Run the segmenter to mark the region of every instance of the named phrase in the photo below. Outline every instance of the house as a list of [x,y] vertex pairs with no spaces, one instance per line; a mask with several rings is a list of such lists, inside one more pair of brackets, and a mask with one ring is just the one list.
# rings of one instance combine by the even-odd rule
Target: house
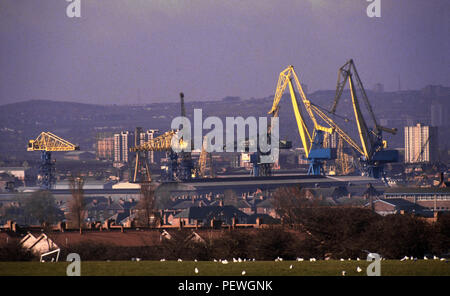
[[231,225],[241,223],[246,224],[248,216],[233,206],[207,206],[205,207],[191,207],[174,216],[174,221],[178,221],[182,223],[182,225],[189,225],[210,226],[213,221],[220,221],[224,224]]
[[260,201],[255,204],[255,213],[258,214],[266,214],[274,218],[278,217],[277,216],[276,212],[273,205],[273,199],[271,198],[267,198],[267,199]]
[[55,250],[59,248],[54,241],[45,234],[43,233],[36,237],[33,234],[29,233],[20,241],[20,245],[24,248],[30,251],[35,255],[39,256],[53,250]]
[[346,188],[347,187],[340,186],[339,187],[319,188],[303,188],[302,190],[305,194],[308,199],[324,200],[330,199],[335,200],[339,198],[344,196],[348,196],[348,192]]
[[[404,199],[378,199],[373,202],[373,210],[380,215],[384,216],[392,214],[403,213],[408,213],[415,214],[423,216],[427,216],[430,212],[425,208],[417,204],[415,204]],[[368,203],[364,207],[370,208],[372,204]]]
[[396,187],[394,188],[388,188],[384,193],[384,199],[403,199],[434,211],[450,211],[450,187],[425,187],[427,188],[419,187]]

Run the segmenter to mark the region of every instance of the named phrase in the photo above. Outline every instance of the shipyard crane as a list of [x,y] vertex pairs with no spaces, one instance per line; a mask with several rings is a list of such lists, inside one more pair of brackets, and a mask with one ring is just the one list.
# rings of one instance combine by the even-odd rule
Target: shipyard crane
[[[336,159],[336,150],[332,148],[323,148],[324,136],[325,133],[332,134],[336,128],[336,126],[323,126],[318,123],[316,117],[313,104],[307,99],[293,66],[291,65],[280,73],[277,85],[272,108],[268,113],[274,117],[278,117],[280,108],[279,104],[286,87],[289,87],[291,97],[291,101],[295,116],[298,130],[305,153],[306,158],[310,164],[308,171],[308,175],[319,175],[324,173],[323,168],[323,162],[327,160]],[[294,80],[295,85],[300,95],[303,104],[314,126],[312,131],[309,130],[299,106],[292,80]]]
[[[178,155],[173,151],[172,146],[172,139],[177,136],[177,130],[171,130],[155,138],[149,140],[142,144],[130,148],[130,152],[142,152],[155,151],[166,152],[168,157],[168,162],[166,174],[165,178],[170,181],[174,181],[178,179]],[[185,141],[179,140],[180,145],[185,145]]]
[[[135,164],[133,178],[133,183],[151,183],[151,176],[149,168],[148,159],[148,154],[142,151],[136,151],[135,154],[135,161],[134,159]],[[142,128],[140,127],[136,127],[134,136],[135,138],[135,146],[139,145],[141,141]]]
[[[374,113],[352,58],[338,70],[338,78],[335,97],[333,104],[329,112],[335,114],[340,98],[348,81],[350,90],[354,114],[355,116],[361,147],[356,148],[344,138],[344,139],[360,153],[361,157],[361,162],[363,170],[363,174],[376,178],[384,177],[383,167],[385,163],[398,162],[398,151],[394,150],[386,150],[387,146],[387,142],[383,140],[382,133],[384,131],[392,134],[396,134],[396,129],[384,127],[379,124]],[[361,110],[356,87],[354,81],[356,81],[357,86],[361,94],[373,124],[373,128],[369,128]]]
[[[191,152],[189,152],[181,151],[178,156],[180,164],[178,168],[178,173],[180,181],[181,180],[187,180],[191,179],[194,171],[194,166],[193,164]],[[184,100],[184,93],[182,92],[180,93],[181,115],[182,117],[186,117],[186,112]],[[170,153],[175,153],[171,150],[172,152]],[[184,139],[179,139],[182,140]]]
[[202,149],[199,157],[198,164],[197,173],[198,171],[198,177],[203,178],[209,177],[214,179],[215,175],[213,164],[212,156],[211,152],[207,152],[206,150],[207,146],[207,136],[205,136],[203,140]]
[[422,162],[426,162],[422,156],[425,151],[427,146],[430,141],[430,139],[431,135],[430,135],[421,147],[420,151],[418,153],[415,157],[413,161],[415,163]]
[[39,169],[39,181],[41,188],[49,190],[54,186],[55,180],[55,173],[54,162],[51,158],[51,152],[63,152],[79,150],[79,146],[73,144],[55,135],[50,132],[42,132],[37,138],[33,140],[29,140],[28,144],[27,151],[42,151],[41,156],[41,163]]

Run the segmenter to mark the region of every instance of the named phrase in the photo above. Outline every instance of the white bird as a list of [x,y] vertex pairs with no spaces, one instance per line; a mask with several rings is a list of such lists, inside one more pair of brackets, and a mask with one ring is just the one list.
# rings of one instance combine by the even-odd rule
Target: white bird
[[310,258],[310,262],[315,262],[317,260],[314,258]]
[[293,267],[293,265],[290,265],[289,268],[292,269]]
[[425,255],[423,259],[425,260],[429,260],[428,259]]
[[194,270],[194,271],[197,275],[199,272],[198,268],[196,267]]
[[137,263],[138,262],[141,261],[141,258],[136,258]]
[[215,259],[212,260],[215,262],[217,262],[217,260]]
[[436,260],[440,259],[436,256],[433,256],[434,261],[435,260]]
[[181,260],[179,257],[178,262],[182,262],[182,258]]
[[166,259],[162,259],[159,261],[163,262],[167,260]]
[[345,276],[346,275],[346,271],[342,271],[342,276]]
[[238,261],[234,258],[233,257],[233,262],[237,263],[236,262]]
[[445,261],[446,259],[445,258],[441,258],[440,261]]
[[254,257],[252,260],[253,262],[257,260],[255,259]]
[[358,256],[356,260],[359,261],[360,261],[360,258]]
[[197,262],[197,259],[194,259],[194,262]]
[[296,261],[301,262],[299,261],[304,261],[304,259],[302,258],[297,258]]
[[241,274],[244,275],[246,274],[246,271],[244,269]]
[[223,259],[221,263],[224,264],[228,264],[228,261],[225,259],[224,261]]
[[357,270],[358,274],[359,273],[363,270],[358,266],[356,270]]
[[410,259],[406,256],[404,257],[399,261],[404,261]]
[[343,257],[342,259],[341,257],[340,261],[344,261]]
[[348,261],[351,261],[351,258],[348,258]]
[[238,258],[238,262],[242,262],[242,259],[240,258]]

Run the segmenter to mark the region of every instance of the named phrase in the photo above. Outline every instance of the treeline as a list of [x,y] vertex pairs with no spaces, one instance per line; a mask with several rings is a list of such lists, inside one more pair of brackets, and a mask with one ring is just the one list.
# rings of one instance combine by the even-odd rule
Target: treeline
[[417,217],[406,215],[392,215],[384,217],[372,215],[370,211],[362,209],[327,209],[315,217],[318,226],[313,233],[308,230],[309,234],[291,227],[260,229],[254,231],[238,230],[225,231],[221,236],[214,238],[206,238],[201,242],[190,240],[191,230],[178,230],[171,232],[171,240],[165,239],[159,244],[153,246],[133,247],[121,247],[98,244],[90,242],[80,243],[61,250],[65,253],[77,252],[83,260],[129,260],[133,258],[140,258],[144,260],[176,260],[180,258],[184,260],[204,260],[242,258],[261,260],[273,260],[278,257],[288,260],[293,260],[298,257],[323,259],[356,258],[366,259],[367,252],[375,252],[388,259],[399,259],[405,256],[413,256],[420,259],[427,255],[447,256],[450,250],[450,215],[442,215],[436,223],[430,224]]
[[[399,259],[405,256],[413,256],[421,259],[425,255],[448,256],[450,243],[450,215],[442,215],[436,223],[430,224],[417,217],[406,215],[392,215],[384,217],[373,215],[370,211],[363,209],[324,209],[316,213],[311,225],[315,225],[314,232],[296,229],[288,226],[264,229],[258,229],[253,231],[239,230],[224,231],[222,235],[198,241],[190,239],[193,231],[186,229],[170,231],[171,239],[165,239],[156,245],[135,247],[122,247],[97,243],[92,241],[87,241],[61,248],[61,258],[65,258],[68,253],[78,253],[83,260],[129,260],[133,258],[140,258],[144,260],[176,260],[180,258],[184,260],[204,260],[242,258],[261,260],[273,260],[278,257],[288,260],[293,260],[298,257],[322,259],[357,258],[365,259],[368,252],[375,252],[388,259]],[[32,260],[33,256],[22,250],[16,241],[12,240],[7,244],[0,245],[0,261]]]

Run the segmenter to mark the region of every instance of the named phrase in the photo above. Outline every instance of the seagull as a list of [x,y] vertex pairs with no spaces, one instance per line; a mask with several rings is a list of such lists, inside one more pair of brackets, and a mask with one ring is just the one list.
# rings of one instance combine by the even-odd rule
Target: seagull
[[238,258],[238,262],[242,262],[242,259],[240,258]]
[[137,263],[138,262],[141,261],[141,258],[136,258]]
[[162,259],[159,261],[163,262],[167,260],[166,259]]
[[342,276],[345,276],[346,275],[346,271],[342,271]]
[[225,260],[222,260],[221,263],[224,264],[228,264],[228,262],[225,258]]
[[293,267],[293,265],[290,265],[289,268],[292,269]]
[[410,259],[406,256],[404,257],[399,261],[404,261]]
[[356,260],[359,261],[360,261],[360,258],[358,256]]
[[182,262],[182,258],[181,260],[179,257],[178,262]]
[[348,258],[348,261],[351,261],[351,258]]
[[215,259],[212,260],[215,262],[217,262],[217,260]]
[[194,262],[197,262],[197,259],[194,259]]
[[253,262],[257,260],[255,259],[254,257],[252,260]]
[[237,263],[236,262],[238,261],[234,258],[233,257],[233,262]]
[[433,256],[434,261],[435,260],[436,260],[440,259],[436,256]]
[[198,268],[196,267],[194,270],[194,271],[197,275],[199,272]]
[[317,260],[314,258],[310,258],[310,262],[315,262]]
[[425,255],[423,259],[425,260],[429,260],[428,259]]
[[244,275],[246,274],[246,271],[244,269],[241,274]]
[[440,261],[445,261],[446,259],[445,258],[441,258]]
[[296,261],[301,262],[299,261],[304,261],[304,259],[302,258],[297,258]]
[[344,261],[343,257],[342,259],[341,257],[340,261]]
[[359,273],[363,270],[358,266],[356,270],[357,270],[358,274]]

